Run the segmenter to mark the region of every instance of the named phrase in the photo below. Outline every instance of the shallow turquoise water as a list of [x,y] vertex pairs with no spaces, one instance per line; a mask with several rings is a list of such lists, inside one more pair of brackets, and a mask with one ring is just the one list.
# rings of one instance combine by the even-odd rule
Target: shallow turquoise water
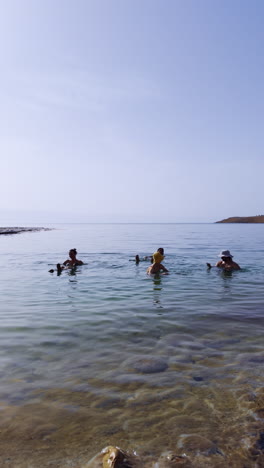
[[[221,392],[255,392],[263,385],[264,377],[263,327],[264,323],[264,225],[172,224],[84,224],[80,225],[58,225],[51,231],[0,237],[2,267],[0,274],[1,294],[0,299],[1,321],[0,331],[1,349],[0,401],[2,405],[14,405],[19,407],[32,403],[40,405],[48,398],[58,407],[83,416],[92,407],[93,421],[99,420],[95,443],[91,445],[91,455],[99,448],[116,441],[114,436],[106,436],[105,428],[112,424],[112,434],[117,433],[127,447],[154,455],[158,434],[164,450],[173,448],[171,436],[166,436],[177,407],[178,415],[195,418],[198,412],[190,409],[191,402],[209,398],[213,400],[214,416]],[[164,262],[171,275],[154,278],[146,276],[147,261],[136,265],[130,260],[135,254],[150,255],[160,246],[164,247],[166,256]],[[218,260],[217,255],[222,249],[230,249],[243,270],[229,274],[213,269],[208,271],[206,267],[207,260],[213,264]],[[47,272],[57,263],[66,260],[69,247],[78,249],[78,257],[86,263],[75,272],[65,271],[59,276]],[[205,409],[198,414],[203,435],[209,436],[212,429]],[[232,408],[234,435],[244,423],[242,413],[234,404]],[[175,437],[193,432],[200,433],[193,422],[181,429],[178,421]],[[216,437],[225,445],[225,429],[220,422],[214,430]],[[102,411],[110,417],[115,409],[115,422],[101,421]],[[142,404],[145,409],[154,402],[158,405],[142,415]],[[218,417],[226,412],[224,408],[218,407]],[[259,417],[249,410],[252,420],[257,421]],[[149,425],[153,426],[152,438],[149,437]],[[155,446],[151,444],[155,433]]]

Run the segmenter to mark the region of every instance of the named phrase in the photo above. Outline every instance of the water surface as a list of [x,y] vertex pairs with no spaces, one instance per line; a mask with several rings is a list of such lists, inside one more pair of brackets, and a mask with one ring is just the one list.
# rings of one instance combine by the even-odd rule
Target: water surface
[[[85,224],[81,225],[56,225],[52,231],[4,236],[0,239],[2,266],[0,273],[1,349],[0,402],[2,414],[1,423],[1,461],[9,466],[64,466],[78,467],[106,445],[116,445],[139,453],[144,467],[167,451],[190,456],[196,466],[217,466],[255,467],[260,462],[264,412],[263,387],[264,264],[263,225],[173,224]],[[130,260],[136,254],[151,255],[158,247],[165,247],[165,263],[171,274],[167,276],[151,277],[146,275],[147,261],[137,265]],[[232,273],[224,273],[215,269],[207,270],[206,262],[216,263],[219,251],[229,249],[243,270]],[[69,249],[77,247],[78,255],[86,264],[75,271],[63,271],[60,277],[47,271],[57,263],[65,261]]]

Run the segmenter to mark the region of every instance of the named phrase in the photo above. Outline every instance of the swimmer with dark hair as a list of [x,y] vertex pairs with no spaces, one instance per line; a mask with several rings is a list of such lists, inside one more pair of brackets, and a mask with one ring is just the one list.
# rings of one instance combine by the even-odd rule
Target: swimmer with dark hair
[[134,259],[130,259],[129,261],[135,261],[136,264],[140,263],[138,262],[147,261],[151,261],[149,262],[153,263],[153,257],[151,256],[146,256],[142,258],[139,257],[139,255],[136,255]]
[[[69,255],[70,259],[68,259],[61,265],[59,262],[56,266],[57,275],[59,276],[65,267],[72,268],[78,265],[83,265],[83,261],[76,259],[77,251],[76,249],[72,249],[69,251]],[[51,273],[54,273],[55,271],[56,270],[52,269],[48,271]]]
[[145,256],[143,259],[143,261],[150,261],[152,264],[154,260],[153,261],[153,256]]
[[134,259],[130,259],[129,261],[133,261],[137,264],[139,264],[140,261],[142,261],[139,256],[140,255],[136,255]]
[[[64,266],[61,266],[59,262],[56,266],[57,268],[57,275],[60,275],[62,271],[64,268]],[[48,271],[51,273],[54,273],[55,271],[56,270],[52,269]]]
[[77,259],[76,257],[77,253],[77,250],[75,249],[70,249],[69,254],[70,259],[68,259],[65,261],[63,263],[64,266],[73,267],[79,265],[83,265],[83,263],[82,261]]

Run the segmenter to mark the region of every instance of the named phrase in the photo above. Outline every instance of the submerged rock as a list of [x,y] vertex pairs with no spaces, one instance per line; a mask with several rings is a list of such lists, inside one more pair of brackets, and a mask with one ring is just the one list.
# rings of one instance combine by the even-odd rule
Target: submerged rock
[[183,333],[171,333],[162,337],[160,341],[162,343],[172,347],[180,347],[184,344],[182,343],[191,343],[194,341],[192,335]]
[[119,447],[109,446],[103,449],[100,453],[96,455],[87,463],[80,468],[139,468],[138,460],[136,454],[130,454],[122,450]]
[[149,373],[156,373],[165,371],[168,367],[168,364],[166,360],[162,358],[157,357],[145,356],[141,356],[137,357],[134,357],[127,360],[124,364],[126,368],[142,373],[148,374]]
[[205,437],[198,435],[194,434],[184,435],[179,438],[177,445],[178,448],[183,450],[187,455],[192,454],[196,455],[201,454],[206,455],[221,454],[220,450],[217,447],[215,443]]
[[158,347],[173,348],[193,350],[202,350],[204,349],[204,345],[198,341],[195,337],[190,334],[183,333],[177,332],[179,333],[171,333],[164,336],[160,339],[157,345]]
[[192,468],[192,464],[189,458],[185,455],[177,455],[172,452],[164,452],[156,462],[149,462],[145,465],[143,462],[137,455],[133,453],[131,454],[122,450],[119,447],[109,446],[104,449],[87,463],[80,468],[143,468],[144,466],[147,468],[175,468],[179,467],[186,468]]
[[154,463],[153,468],[175,468],[173,467],[191,468],[192,464],[189,458],[185,455],[177,455],[172,452],[164,452],[160,457],[156,463]]
[[264,432],[261,432],[259,435],[259,437],[256,443],[256,447],[263,452],[264,452]]

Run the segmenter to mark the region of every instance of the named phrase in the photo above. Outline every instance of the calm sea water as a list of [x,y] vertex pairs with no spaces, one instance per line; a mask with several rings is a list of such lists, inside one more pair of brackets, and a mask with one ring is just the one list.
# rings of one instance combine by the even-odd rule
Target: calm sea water
[[[137,451],[145,462],[156,459],[167,450],[196,457],[210,458],[209,466],[242,466],[247,459],[247,466],[257,466],[247,450],[258,439],[264,419],[259,407],[264,378],[264,258],[264,225],[192,224],[75,224],[51,226],[55,230],[0,237],[0,248],[2,263],[0,274],[1,348],[0,400],[2,415],[1,425],[3,433],[23,441],[27,461],[20,459],[16,452],[9,459],[9,466],[37,466],[32,450],[46,446],[45,455],[39,452],[45,466],[56,456],[57,466],[61,466],[74,455],[75,467],[109,444]],[[165,247],[165,264],[171,275],[154,278],[146,275],[147,261],[136,265],[131,260],[135,254],[151,255],[158,247]],[[227,274],[215,269],[207,270],[206,262],[216,263],[217,255],[222,249],[229,249],[243,270]],[[75,271],[63,271],[60,277],[47,271],[57,263],[66,260],[69,248],[77,248],[79,256],[86,264]]]

